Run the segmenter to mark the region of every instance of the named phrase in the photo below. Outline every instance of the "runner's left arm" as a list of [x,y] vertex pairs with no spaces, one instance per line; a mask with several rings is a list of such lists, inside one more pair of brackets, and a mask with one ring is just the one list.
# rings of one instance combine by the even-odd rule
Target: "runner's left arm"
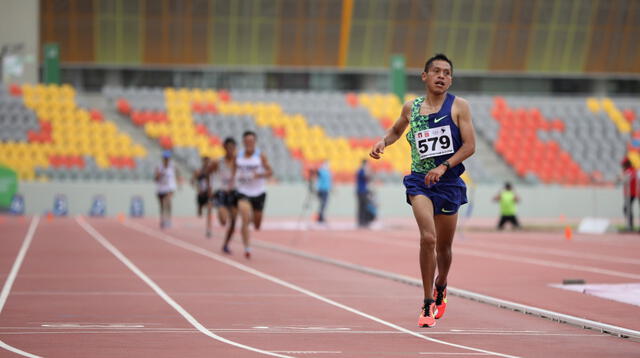
[[453,167],[461,163],[475,153],[475,132],[472,121],[468,102],[464,99],[458,98],[455,102],[459,102],[458,125],[460,131],[462,142],[461,146],[448,161],[451,167]]
[[265,172],[260,174],[256,174],[256,178],[269,178],[272,176],[273,172],[269,162],[265,154],[261,153],[260,157],[261,157],[262,164],[265,169]]

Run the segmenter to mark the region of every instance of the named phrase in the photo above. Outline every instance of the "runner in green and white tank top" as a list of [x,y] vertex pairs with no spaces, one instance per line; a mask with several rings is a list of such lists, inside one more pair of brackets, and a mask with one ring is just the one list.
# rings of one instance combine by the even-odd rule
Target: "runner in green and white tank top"
[[[443,316],[447,304],[446,293],[447,279],[451,263],[451,249],[457,223],[457,213],[459,206],[467,202],[465,185],[460,176],[464,171],[463,161],[475,152],[475,137],[468,102],[447,92],[452,82],[453,66],[451,62],[445,55],[437,54],[426,62],[421,78],[425,85],[425,96],[405,103],[400,116],[381,141],[375,144],[369,156],[380,160],[385,148],[398,140],[409,125],[410,129],[406,136],[410,146],[412,162],[412,172],[404,178],[407,201],[411,206],[419,228],[420,240],[420,264],[424,295],[423,308],[418,320],[419,327],[432,327]],[[434,279],[436,265],[438,269],[438,276]]]

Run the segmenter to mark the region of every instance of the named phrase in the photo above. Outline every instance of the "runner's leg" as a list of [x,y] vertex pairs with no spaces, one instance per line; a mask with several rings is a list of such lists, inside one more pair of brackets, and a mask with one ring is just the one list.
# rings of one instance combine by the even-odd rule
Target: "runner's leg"
[[217,205],[218,209],[218,221],[220,224],[220,226],[227,226],[227,220],[229,217],[229,209],[227,206],[230,199],[229,196],[232,194],[226,194],[222,192],[217,192],[217,197],[213,200],[216,200]]
[[221,226],[223,226],[223,227],[227,225],[227,221],[229,216],[229,211],[227,207],[223,205],[219,205],[221,206],[218,206],[218,220]]
[[253,213],[253,223],[256,230],[260,230],[262,220],[263,216],[263,212],[262,211],[254,210]]
[[452,260],[452,245],[455,234],[458,216],[458,214],[453,215],[436,215],[434,219],[436,231],[436,242],[437,262],[438,274],[434,284],[440,286],[445,286],[447,283],[447,279]]
[[159,211],[160,228],[164,227],[164,211],[165,213],[164,204],[164,196],[162,196],[159,194],[158,193]]
[[223,246],[223,249],[228,246],[235,229],[236,220],[238,212],[238,209],[235,207],[231,207],[229,210],[229,225],[227,228],[225,239]]
[[212,216],[213,206],[210,200],[207,200],[206,206],[207,210],[206,219],[206,233],[207,237],[210,237],[212,232]]
[[244,198],[238,201],[238,209],[241,219],[241,233],[243,242],[245,249],[249,247],[249,223],[250,223],[252,207],[248,199]]
[[413,212],[420,231],[420,253],[419,257],[424,294],[424,299],[433,299],[433,287],[434,275],[436,267],[436,231],[433,212],[434,211],[433,204],[430,199],[422,195],[410,196]]
[[172,205],[172,192],[168,192],[170,193],[167,193],[164,199],[165,203],[164,204],[165,210],[165,214],[166,226],[170,226],[171,225]]

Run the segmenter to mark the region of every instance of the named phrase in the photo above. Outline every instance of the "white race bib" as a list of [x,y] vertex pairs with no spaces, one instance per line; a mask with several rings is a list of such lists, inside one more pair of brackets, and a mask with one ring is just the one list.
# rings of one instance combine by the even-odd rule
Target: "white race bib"
[[454,153],[452,136],[450,126],[449,125],[423,130],[415,133],[415,143],[421,160],[424,159]]

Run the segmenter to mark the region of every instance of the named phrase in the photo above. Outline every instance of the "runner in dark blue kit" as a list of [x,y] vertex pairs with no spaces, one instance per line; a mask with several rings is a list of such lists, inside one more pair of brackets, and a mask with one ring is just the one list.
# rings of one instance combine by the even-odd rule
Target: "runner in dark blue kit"
[[[475,150],[475,136],[468,102],[447,92],[452,82],[453,64],[444,54],[437,54],[426,62],[421,78],[425,85],[427,95],[405,103],[400,116],[381,141],[375,144],[369,156],[379,160],[386,147],[397,141],[409,125],[406,137],[410,145],[412,161],[411,173],[404,178],[407,201],[411,206],[420,232],[420,263],[424,294],[423,308],[418,321],[420,327],[434,327],[437,320],[444,314],[446,307],[446,294],[447,278],[452,259],[451,249],[456,227],[459,207],[467,202],[466,187],[460,176],[465,170],[462,161],[471,156]],[[434,286],[434,276],[437,265],[438,271]]]

